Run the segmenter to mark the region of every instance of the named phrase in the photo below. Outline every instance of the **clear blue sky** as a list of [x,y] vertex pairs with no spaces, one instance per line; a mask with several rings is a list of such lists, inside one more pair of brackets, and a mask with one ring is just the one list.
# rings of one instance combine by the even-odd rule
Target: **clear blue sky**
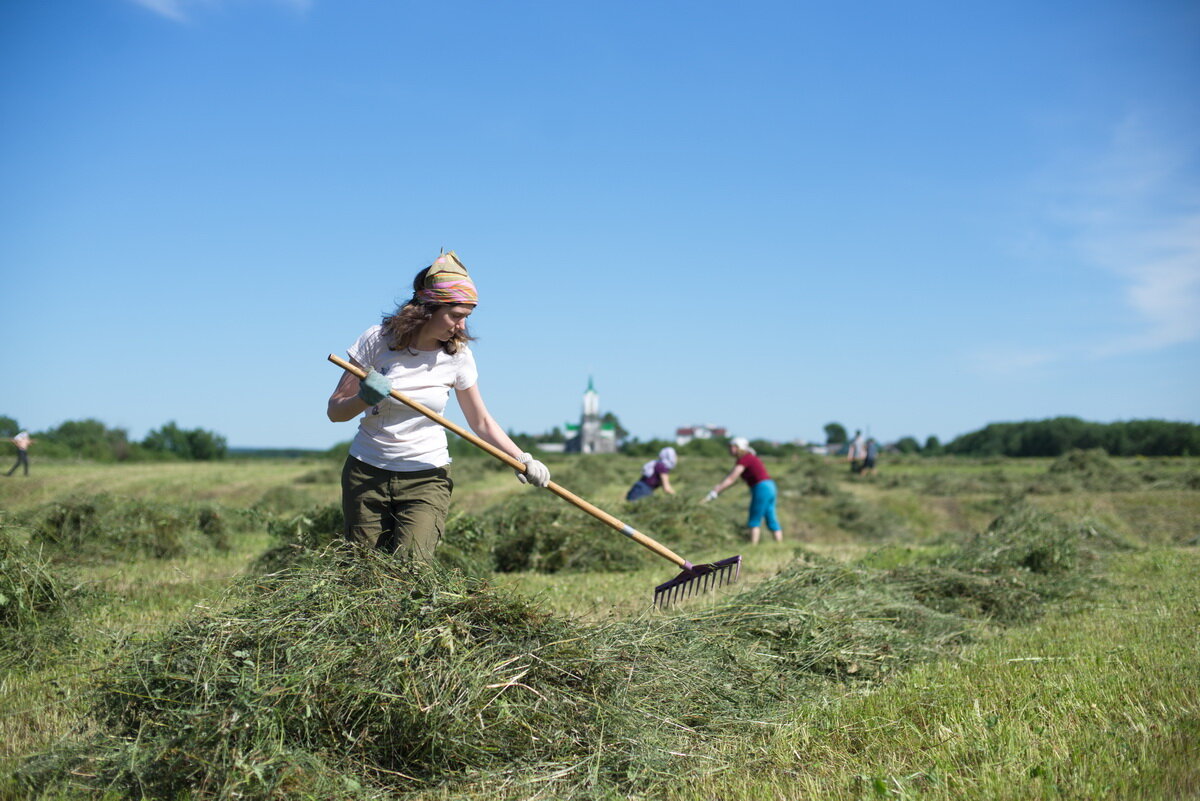
[[605,408],[641,439],[670,436],[677,426],[708,422],[752,438],[819,440],[831,420],[890,441],[904,435],[949,439],[993,422],[1073,415],[1101,422],[1135,418],[1200,420],[1200,4],[1167,0],[963,2],[385,2],[371,0],[30,0],[0,4],[0,259],[5,301],[0,318],[0,411],[33,431],[92,416],[137,438],[168,421],[218,431],[232,446],[325,447],[352,437],[354,424],[329,424],[323,409],[339,374],[326,360],[408,294],[412,276],[442,248],[456,249],[479,283],[482,303],[472,319],[485,402],[504,427],[534,434],[576,418],[590,376]]

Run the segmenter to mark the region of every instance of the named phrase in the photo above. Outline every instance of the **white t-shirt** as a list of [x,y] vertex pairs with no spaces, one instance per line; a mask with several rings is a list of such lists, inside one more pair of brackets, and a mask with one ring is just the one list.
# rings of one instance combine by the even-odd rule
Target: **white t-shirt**
[[[392,388],[440,415],[444,413],[451,388],[465,390],[477,383],[478,375],[473,355],[465,345],[453,356],[440,349],[434,351],[390,350],[379,324],[365,331],[347,351],[349,357],[365,368],[372,368],[390,379]],[[380,404],[368,409],[361,418],[357,434],[350,447],[350,455],[370,465],[393,471],[413,471],[445,466],[450,460],[445,429],[409,407],[391,398],[385,398]]]

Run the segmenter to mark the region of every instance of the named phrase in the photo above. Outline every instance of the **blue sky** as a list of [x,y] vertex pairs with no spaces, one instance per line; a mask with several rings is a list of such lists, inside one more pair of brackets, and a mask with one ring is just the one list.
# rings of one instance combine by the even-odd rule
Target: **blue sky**
[[233,446],[326,447],[353,436],[353,424],[329,424],[323,412],[338,371],[326,361],[408,294],[412,276],[443,248],[456,250],[478,281],[482,302],[472,320],[482,393],[504,427],[534,434],[576,418],[590,376],[608,409],[638,438],[669,437],[677,426],[708,422],[752,438],[819,440],[831,420],[889,439],[935,435],[944,441],[992,422],[1072,415],[1095,421],[1200,418],[1200,4],[1168,1],[1010,2],[383,2],[372,0],[42,0],[0,3],[0,268],[6,300],[0,320],[0,411],[34,431],[91,416],[139,437],[168,421],[221,432]]

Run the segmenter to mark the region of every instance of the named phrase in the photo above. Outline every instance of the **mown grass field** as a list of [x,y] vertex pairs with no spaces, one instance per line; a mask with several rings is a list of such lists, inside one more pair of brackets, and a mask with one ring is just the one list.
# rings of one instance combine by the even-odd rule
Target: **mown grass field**
[[347,566],[325,550],[339,466],[321,461],[233,461],[211,464],[106,465],[35,463],[32,477],[0,481],[4,582],[0,590],[0,798],[662,798],[666,799],[921,798],[1200,798],[1200,460],[1107,460],[1094,456],[1069,460],[891,460],[869,479],[851,477],[840,461],[767,461],[778,482],[786,541],[751,547],[739,538],[747,493],[735,487],[711,505],[697,502],[729,467],[721,460],[683,459],[673,480],[680,494],[628,505],[621,499],[642,461],[620,456],[549,460],[557,481],[698,563],[743,554],[740,583],[662,614],[650,608],[653,587],[674,574],[673,566],[484,460],[457,463],[454,513],[443,550],[450,565],[487,578],[478,586],[455,572],[412,578],[379,559]]

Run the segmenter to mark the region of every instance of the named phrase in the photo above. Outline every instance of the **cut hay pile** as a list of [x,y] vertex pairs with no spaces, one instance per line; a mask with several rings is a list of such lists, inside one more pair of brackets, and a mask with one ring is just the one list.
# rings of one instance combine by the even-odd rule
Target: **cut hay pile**
[[92,496],[79,496],[50,504],[26,516],[26,522],[32,533],[32,541],[46,547],[56,560],[71,561],[121,560],[138,557],[167,558],[229,549],[229,533],[246,530],[254,521],[253,513],[225,509],[215,504],[171,504],[104,494]]
[[568,769],[602,739],[618,746],[636,714],[621,700],[626,665],[600,657],[582,629],[543,612],[519,596],[495,592],[477,581],[436,569],[411,567],[371,551],[349,553],[334,548],[319,563],[241,587],[242,602],[228,613],[192,620],[115,668],[102,687],[96,717],[109,735],[27,771],[30,782],[61,770],[71,774],[68,782],[120,788],[134,797],[170,798],[188,791],[202,798],[355,797],[355,784],[385,784],[397,789],[431,785],[484,772],[502,773],[535,765],[546,771]]
[[1105,492],[1135,489],[1142,485],[1142,481],[1135,475],[1122,469],[1111,459],[1102,448],[1070,450],[1054,460],[1047,469],[1044,478],[1030,487],[1033,492],[1068,492],[1082,490]]
[[1091,521],[1070,522],[1019,501],[992,522],[983,533],[952,538],[954,547],[925,566],[909,566],[891,570],[892,577],[907,584],[916,599],[932,607],[958,615],[986,617],[996,622],[1013,623],[1029,621],[1042,613],[1046,601],[1061,601],[1088,588],[1089,580],[1088,564],[1098,558],[1100,552],[1128,547],[1117,537]]
[[[600,521],[556,497],[545,493],[529,493],[479,516],[479,524],[494,534],[493,552],[495,569],[500,572],[533,571],[552,573],[563,571],[618,571],[636,569],[661,559]],[[634,503],[624,503],[612,511],[621,520],[677,552],[693,553],[739,542],[738,531],[716,507],[696,504],[694,499],[656,494]]]
[[46,659],[69,633],[69,605],[79,592],[63,579],[39,549],[25,545],[16,530],[0,524],[0,669],[19,667],[25,669]]
[[[775,577],[706,605],[592,626],[550,614],[522,596],[442,568],[414,568],[379,554],[331,549],[278,575],[251,580],[235,589],[224,612],[190,620],[112,667],[98,688],[96,736],[25,766],[21,774],[28,787],[51,791],[81,784],[147,798],[359,798],[436,789],[447,797],[484,787],[501,797],[575,798],[653,796],[701,768],[678,754],[705,752],[704,769],[721,769],[719,738],[743,736],[747,721],[770,721],[838,682],[878,680],[916,661],[945,654],[985,630],[989,621],[968,603],[941,608],[949,582],[933,593],[912,574],[805,557]],[[1078,530],[1042,546],[1044,522],[1020,512],[980,536],[943,547],[944,565],[927,565],[926,580],[940,570],[970,575],[972,599],[986,581],[999,596],[1015,571],[1065,578],[1081,566]],[[1022,604],[1041,604],[1041,586],[1017,586]]]

